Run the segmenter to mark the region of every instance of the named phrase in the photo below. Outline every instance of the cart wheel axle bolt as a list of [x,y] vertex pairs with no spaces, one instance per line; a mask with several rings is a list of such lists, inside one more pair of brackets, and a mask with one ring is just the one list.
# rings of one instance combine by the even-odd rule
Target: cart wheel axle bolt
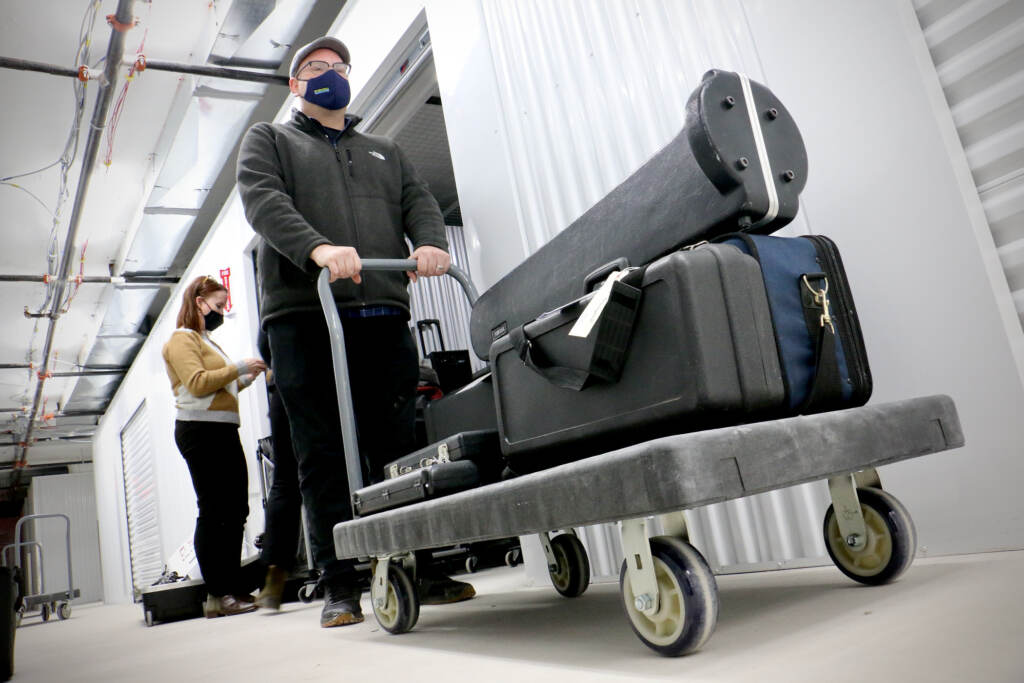
[[640,611],[650,610],[653,605],[653,600],[649,594],[644,594],[635,597],[634,606]]
[[855,548],[861,545],[861,536],[858,534],[852,534],[847,537],[846,541],[848,546]]

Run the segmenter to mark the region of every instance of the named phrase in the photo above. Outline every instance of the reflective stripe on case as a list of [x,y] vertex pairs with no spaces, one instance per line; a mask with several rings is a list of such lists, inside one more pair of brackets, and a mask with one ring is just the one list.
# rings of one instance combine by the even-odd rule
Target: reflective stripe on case
[[769,200],[768,210],[764,216],[752,225],[751,229],[760,227],[774,220],[778,216],[779,202],[764,139],[763,133],[757,113],[751,86],[748,77],[743,74],[739,74],[741,85],[760,163],[764,178]]

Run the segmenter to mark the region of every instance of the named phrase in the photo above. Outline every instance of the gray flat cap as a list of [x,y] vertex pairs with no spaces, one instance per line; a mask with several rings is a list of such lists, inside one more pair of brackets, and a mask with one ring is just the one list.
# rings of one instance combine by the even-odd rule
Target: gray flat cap
[[339,55],[343,62],[350,64],[350,53],[344,43],[337,39],[329,36],[324,36],[313,41],[302,47],[297,51],[292,59],[289,72],[290,77],[295,77],[298,69],[303,60],[310,54],[319,49],[328,49],[333,51]]

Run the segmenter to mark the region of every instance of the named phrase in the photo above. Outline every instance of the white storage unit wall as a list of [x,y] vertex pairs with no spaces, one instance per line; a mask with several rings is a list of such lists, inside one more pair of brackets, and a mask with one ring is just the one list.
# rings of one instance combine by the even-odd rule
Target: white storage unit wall
[[[92,469],[68,474],[34,477],[31,482],[29,498],[32,514],[63,514],[68,516],[70,523],[72,587],[80,590],[80,597],[74,601],[81,604],[104,599],[99,549],[95,491]],[[67,526],[61,517],[41,519],[25,523],[34,527],[34,539],[41,544],[43,552],[42,576],[47,594],[68,589]]]
[[1019,321],[1024,325],[1024,3],[1017,0],[974,0],[952,3],[939,0],[914,0],[914,5],[970,167],[1012,296]]

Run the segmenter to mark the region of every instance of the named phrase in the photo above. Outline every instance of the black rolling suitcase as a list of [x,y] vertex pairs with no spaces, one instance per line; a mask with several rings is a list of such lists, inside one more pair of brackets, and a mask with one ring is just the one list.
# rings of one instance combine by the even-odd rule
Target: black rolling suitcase
[[523,357],[533,365],[587,370],[595,342],[567,335],[581,313],[579,305],[569,305],[525,325],[518,350],[511,334],[496,341],[491,350],[502,449],[515,472],[531,471],[663,435],[753,420],[760,414],[778,410],[785,394],[763,280],[756,261],[732,245],[705,245],[691,251],[676,252],[626,276],[621,282],[637,281],[642,294],[617,382],[592,373],[579,390],[562,387],[528,366]]
[[[421,355],[427,361],[436,373],[441,390],[446,394],[452,392],[469,383],[472,377],[472,371],[468,350],[446,350],[439,319],[423,319],[416,323],[420,343]],[[424,332],[433,337],[435,350],[427,352]]]
[[497,430],[476,430],[454,434],[387,464],[384,473],[386,479],[394,479],[414,471],[437,464],[468,460],[476,464],[480,474],[481,481],[496,481],[503,466]]
[[838,248],[832,240],[824,236],[776,237],[735,234],[719,238],[722,243],[735,245],[756,258],[760,264],[770,306],[786,391],[785,410],[786,414],[809,414],[860,406],[868,402],[872,389],[872,380],[865,346],[850,287]]
[[445,495],[476,486],[481,482],[476,464],[468,460],[461,461],[434,464],[363,488],[352,494],[352,502],[355,513],[360,516],[368,515],[426,499]]
[[513,329],[584,294],[583,279],[620,259],[633,266],[649,263],[683,246],[736,230],[768,234],[790,222],[797,212],[799,196],[807,178],[807,158],[800,132],[782,103],[769,89],[736,73],[710,70],[688,100],[685,126],[679,135],[600,201],[480,296],[473,308],[471,320],[472,347],[479,357],[486,358],[492,342]]

